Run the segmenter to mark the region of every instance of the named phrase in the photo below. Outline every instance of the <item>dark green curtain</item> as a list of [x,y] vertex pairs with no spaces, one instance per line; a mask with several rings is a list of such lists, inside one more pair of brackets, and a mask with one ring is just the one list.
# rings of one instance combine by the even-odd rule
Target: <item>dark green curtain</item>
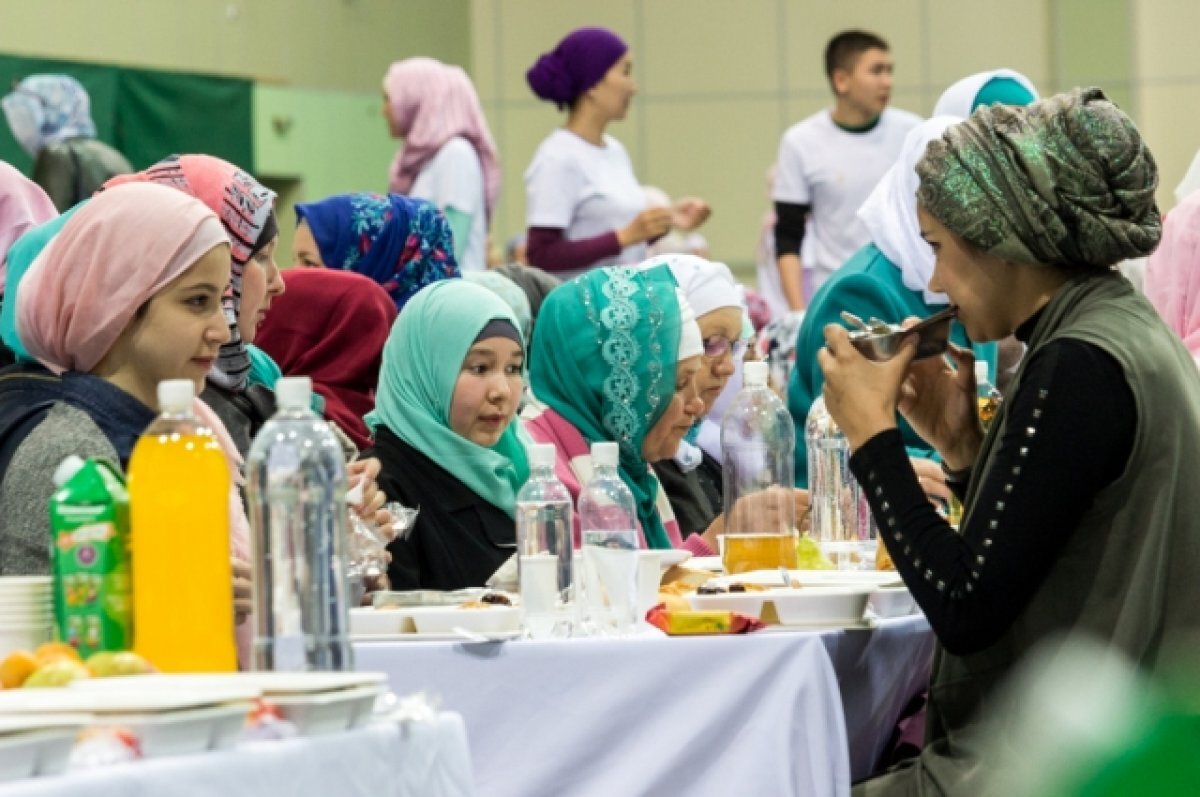
[[[140,170],[168,155],[178,153],[204,153],[221,157],[252,172],[252,83],[248,80],[34,58],[0,54],[0,94],[6,94],[14,83],[29,74],[49,72],[71,74],[88,90],[99,139],[117,148]],[[0,158],[29,174],[33,165],[12,136],[6,123],[0,124]]]

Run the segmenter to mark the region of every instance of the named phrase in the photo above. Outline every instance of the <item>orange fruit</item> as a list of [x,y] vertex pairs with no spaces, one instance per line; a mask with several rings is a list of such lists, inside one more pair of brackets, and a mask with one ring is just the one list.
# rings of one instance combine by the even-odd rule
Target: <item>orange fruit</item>
[[7,656],[0,664],[0,687],[6,689],[19,688],[24,682],[39,666],[37,659],[33,654],[26,650],[18,650]]
[[82,659],[76,648],[69,644],[60,642],[49,642],[41,645],[36,649],[34,654],[39,666],[62,657],[82,664]]

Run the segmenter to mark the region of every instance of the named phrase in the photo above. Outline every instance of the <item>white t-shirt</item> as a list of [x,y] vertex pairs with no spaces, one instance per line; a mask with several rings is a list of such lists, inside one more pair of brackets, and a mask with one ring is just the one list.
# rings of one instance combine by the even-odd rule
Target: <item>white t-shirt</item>
[[[525,174],[527,227],[563,228],[566,240],[581,240],[623,228],[647,207],[644,193],[636,178],[626,150],[614,137],[604,135],[604,146],[593,145],[574,133],[558,128],[540,144]],[[620,263],[637,263],[645,259],[646,245],[641,243],[624,248],[618,257],[597,261],[591,267],[600,267]]]
[[869,241],[869,233],[856,214],[883,175],[898,159],[906,134],[921,121],[920,117],[903,110],[887,108],[873,128],[865,132],[849,132],[836,125],[827,108],[790,127],[781,138],[773,197],[776,202],[811,205],[811,212],[803,243],[802,259],[805,268],[812,270],[814,291],[856,251]]
[[460,272],[486,270],[487,215],[482,163],[473,146],[463,137],[454,137],[442,146],[420,171],[410,191],[410,196],[429,201],[444,211],[448,207],[470,217],[470,230],[467,243],[459,260]]

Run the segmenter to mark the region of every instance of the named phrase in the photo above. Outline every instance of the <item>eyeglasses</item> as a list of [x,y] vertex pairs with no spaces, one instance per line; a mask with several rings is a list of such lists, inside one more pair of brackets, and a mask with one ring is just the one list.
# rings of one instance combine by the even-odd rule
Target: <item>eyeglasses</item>
[[714,335],[703,340],[704,357],[711,360],[721,359],[732,351],[732,356],[735,361],[741,361],[746,353],[748,342],[742,339],[733,341],[722,335]]

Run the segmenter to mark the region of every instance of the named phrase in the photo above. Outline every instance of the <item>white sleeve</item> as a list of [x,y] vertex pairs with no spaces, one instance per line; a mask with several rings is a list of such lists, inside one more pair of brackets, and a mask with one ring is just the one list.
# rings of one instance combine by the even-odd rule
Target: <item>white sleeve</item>
[[795,204],[812,204],[811,191],[806,175],[803,157],[798,141],[789,132],[781,138],[778,154],[774,187],[772,197],[774,201]]
[[526,195],[526,227],[540,227],[566,230],[570,225],[581,190],[581,176],[576,165],[564,157],[552,154],[539,153],[525,175]]
[[479,204],[483,194],[483,172],[479,156],[469,142],[462,138],[454,138],[444,145],[430,165],[428,191],[430,195],[428,199],[440,209],[450,207],[466,215],[472,215],[481,212]]

